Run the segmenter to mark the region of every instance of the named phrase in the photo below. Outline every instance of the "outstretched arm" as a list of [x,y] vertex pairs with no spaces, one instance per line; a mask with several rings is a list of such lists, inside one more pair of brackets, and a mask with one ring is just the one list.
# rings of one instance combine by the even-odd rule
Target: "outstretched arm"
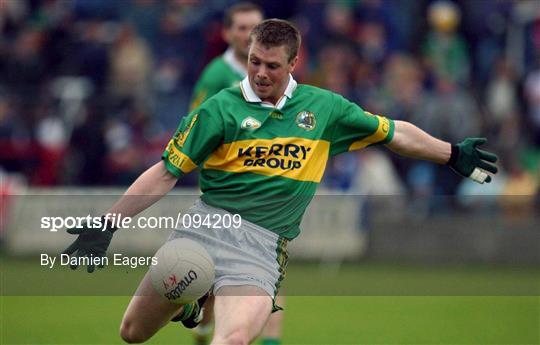
[[490,182],[492,178],[486,172],[496,174],[497,168],[494,164],[497,160],[497,155],[477,148],[488,140],[481,138],[468,138],[456,145],[452,145],[448,143],[433,137],[414,125],[410,123],[402,121],[395,121],[395,127],[394,136],[391,142],[386,145],[391,150],[401,155],[418,159],[428,160],[440,164],[447,164],[456,172],[464,177],[468,177],[479,183]]
[[394,136],[391,142],[385,145],[394,152],[400,155],[417,159],[426,160],[441,164],[446,164],[449,160],[451,156],[451,144],[433,137],[414,125],[410,123],[402,121],[394,121],[395,127]]
[[121,214],[122,217],[132,217],[149,207],[166,195],[175,185],[178,179],[167,170],[163,161],[160,161],[140,175],[137,179],[127,190],[124,194],[106,213]]
[[[104,257],[111,241],[116,228],[117,221],[119,217],[132,217],[149,207],[169,192],[175,185],[177,178],[168,171],[162,161],[160,161],[146,171],[131,185],[123,196],[113,205],[102,219],[102,224],[97,228],[88,223],[82,227],[71,228],[66,231],[71,234],[79,236],[69,247],[64,250],[62,254],[66,255],[70,255],[74,254],[78,257]],[[107,214],[114,214],[118,215],[115,224],[111,224],[107,218]],[[94,272],[95,266],[91,260],[87,267],[89,273]],[[79,264],[73,263],[70,268],[76,269]]]

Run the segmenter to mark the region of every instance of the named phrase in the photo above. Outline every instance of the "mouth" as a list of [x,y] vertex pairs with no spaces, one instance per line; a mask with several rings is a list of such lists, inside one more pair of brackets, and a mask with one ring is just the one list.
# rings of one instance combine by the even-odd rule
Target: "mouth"
[[265,83],[255,82],[255,87],[256,85],[257,89],[262,90],[266,90],[272,85]]

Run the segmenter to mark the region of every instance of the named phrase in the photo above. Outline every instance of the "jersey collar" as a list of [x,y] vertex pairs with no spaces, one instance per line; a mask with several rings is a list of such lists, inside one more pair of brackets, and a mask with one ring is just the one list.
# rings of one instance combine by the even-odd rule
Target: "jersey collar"
[[274,108],[278,109],[282,109],[286,102],[286,100],[292,98],[294,92],[297,86],[297,83],[294,79],[290,73],[289,76],[289,81],[284,93],[284,94],[277,103],[276,105],[267,102],[263,102],[256,94],[251,87],[248,77],[245,77],[240,84],[241,91],[246,102],[253,103],[260,103],[261,106]]
[[246,77],[247,73],[247,69],[239,62],[238,61],[234,55],[234,52],[232,48],[228,48],[224,54],[223,53],[223,58],[226,64],[227,64],[236,72],[242,77]]

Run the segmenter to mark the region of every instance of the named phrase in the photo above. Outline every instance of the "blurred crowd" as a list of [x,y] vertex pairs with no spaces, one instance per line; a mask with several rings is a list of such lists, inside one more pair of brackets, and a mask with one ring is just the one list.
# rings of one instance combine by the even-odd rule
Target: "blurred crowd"
[[[205,65],[227,48],[221,37],[221,20],[224,9],[237,1],[205,0],[1,0],[0,5],[0,176],[22,176],[26,184],[40,186],[65,185],[127,185],[157,160],[181,118],[187,114],[192,88]],[[437,137],[455,143],[469,136],[486,136],[489,141],[488,147],[500,155],[501,176],[489,191],[532,195],[538,189],[540,146],[540,3],[536,0],[464,0],[456,1],[404,0],[342,0],[338,1],[288,0],[286,7],[280,1],[254,1],[264,9],[266,16],[292,20],[303,34],[303,44],[295,77],[298,81],[330,89],[343,95],[371,112],[412,122]],[[475,186],[461,184],[461,179],[445,167],[402,159],[369,148],[364,152],[339,156],[330,161],[324,182],[327,186],[349,192],[383,194],[406,192],[416,195],[476,193]],[[178,182],[184,185],[196,184],[195,177]]]

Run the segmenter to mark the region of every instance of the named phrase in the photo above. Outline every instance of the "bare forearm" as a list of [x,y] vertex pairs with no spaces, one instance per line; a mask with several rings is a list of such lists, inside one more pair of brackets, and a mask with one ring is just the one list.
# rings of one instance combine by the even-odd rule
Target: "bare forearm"
[[397,153],[403,156],[430,161],[441,164],[447,163],[451,154],[451,144],[447,142],[438,139],[432,136],[410,123],[402,121],[395,121],[395,128],[393,140],[387,145],[388,148]]
[[176,184],[177,178],[167,171],[163,162],[160,161],[140,175],[136,181],[129,187],[125,193],[106,213],[121,214],[122,217],[133,217],[159,200],[171,190]]

